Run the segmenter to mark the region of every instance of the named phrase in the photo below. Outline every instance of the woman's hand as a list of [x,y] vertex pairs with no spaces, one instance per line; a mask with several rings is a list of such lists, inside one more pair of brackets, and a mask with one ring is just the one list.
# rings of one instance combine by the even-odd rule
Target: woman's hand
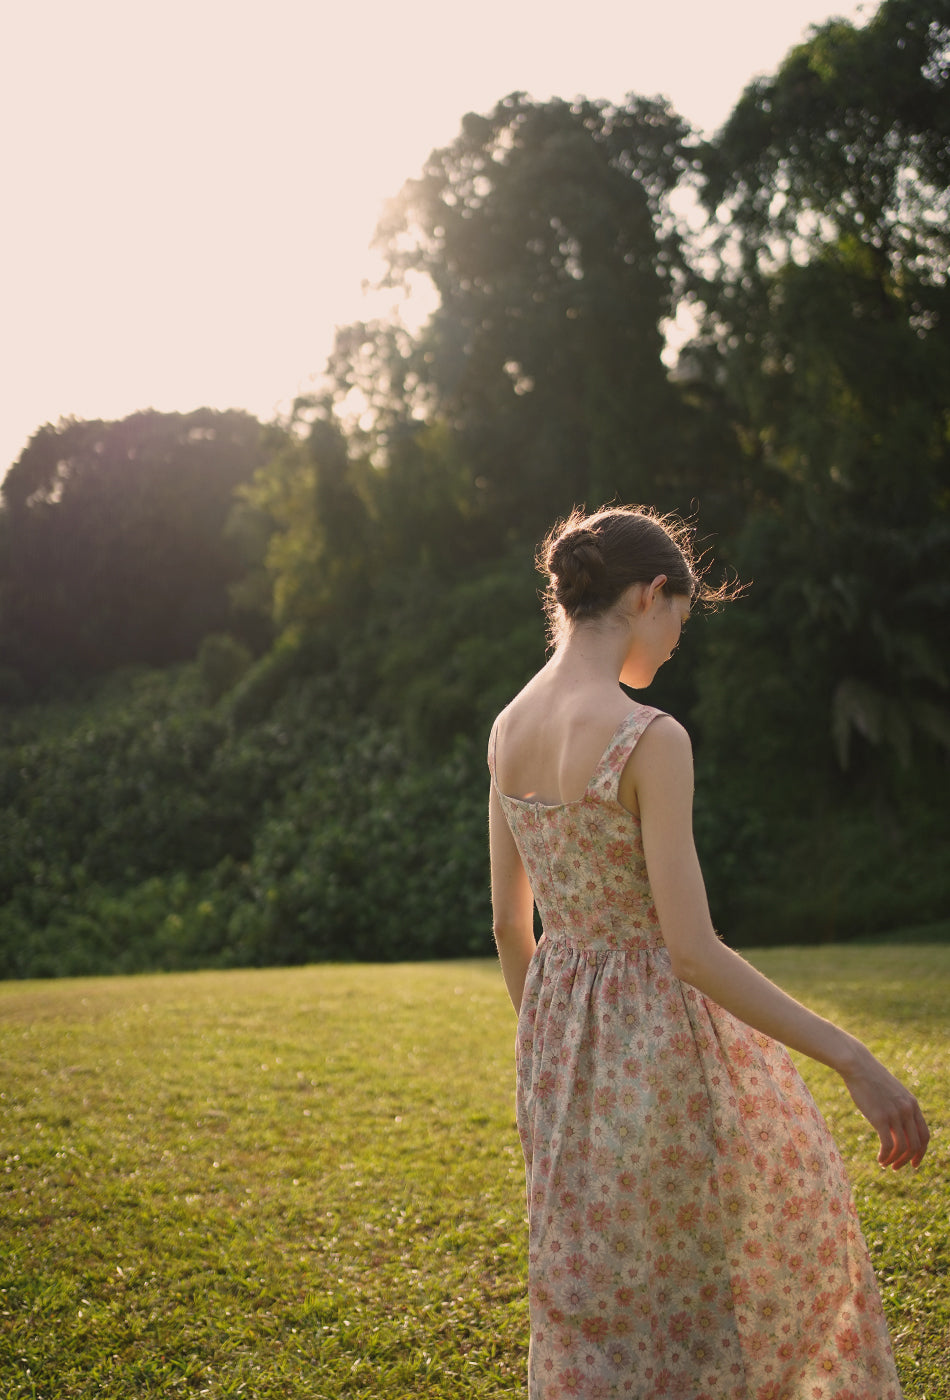
[[877,1160],[882,1167],[891,1167],[896,1170],[909,1163],[918,1168],[927,1149],[930,1133],[916,1099],[869,1051],[865,1051],[857,1067],[842,1074],[853,1101],[878,1133],[881,1145]]

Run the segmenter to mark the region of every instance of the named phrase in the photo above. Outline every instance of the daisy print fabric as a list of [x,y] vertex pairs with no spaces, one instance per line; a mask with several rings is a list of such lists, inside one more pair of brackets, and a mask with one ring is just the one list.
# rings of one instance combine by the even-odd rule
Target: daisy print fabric
[[841,1160],[826,1125],[785,1049],[742,1023],[673,975],[651,895],[638,822],[617,800],[618,779],[635,744],[658,711],[638,705],[616,730],[581,801],[550,806],[499,795],[533,888],[545,932],[530,964],[517,1030],[517,1121],[526,1164],[529,1229],[530,1348],[528,1393],[533,1400],[901,1400],[879,1294]]

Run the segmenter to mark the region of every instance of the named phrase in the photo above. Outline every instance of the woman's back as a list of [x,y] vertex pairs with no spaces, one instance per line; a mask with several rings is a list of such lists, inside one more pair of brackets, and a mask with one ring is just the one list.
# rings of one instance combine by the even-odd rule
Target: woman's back
[[538,674],[499,716],[494,730],[496,774],[499,789],[510,796],[549,805],[580,800],[619,723],[635,708],[619,686],[579,685],[566,678],[562,681],[553,662]]
[[[628,954],[664,948],[646,868],[638,819],[621,804],[618,793],[620,776],[633,749],[660,711],[627,701],[627,712],[592,765],[591,776],[575,798],[551,801],[529,795],[518,797],[498,789],[499,799],[533,890],[548,941],[567,938],[573,948],[589,951],[621,950]],[[489,762],[494,777],[499,727],[492,734]]]

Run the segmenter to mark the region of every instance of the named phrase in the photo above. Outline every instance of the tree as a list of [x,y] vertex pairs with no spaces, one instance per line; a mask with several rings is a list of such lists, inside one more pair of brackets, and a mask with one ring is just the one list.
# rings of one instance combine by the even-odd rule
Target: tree
[[[730,404],[751,490],[734,557],[741,576],[754,581],[753,601],[730,610],[718,621],[699,685],[702,735],[723,812],[729,811],[728,852],[710,843],[746,884],[810,863],[816,904],[833,910],[841,884],[852,893],[847,917],[868,926],[887,914],[873,870],[914,867],[909,832],[928,850],[930,819],[938,804],[931,777],[950,749],[950,681],[945,660],[950,642],[950,433],[946,385],[950,380],[950,235],[947,230],[950,7],[889,0],[862,30],[834,20],[791,53],[776,75],[751,85],[717,140],[702,153],[706,202],[721,224],[721,272],[707,289],[708,316],[691,357]],[[876,911],[854,897],[864,888],[880,899]],[[728,761],[740,742],[745,763],[737,770]]]
[[760,463],[763,488],[780,504],[795,547],[786,562],[800,577],[799,604],[825,671],[825,734],[843,768],[855,765],[854,737],[907,763],[914,729],[950,748],[950,676],[946,673],[950,462],[946,385],[950,379],[950,29],[950,3],[888,0],[863,29],[833,20],[790,54],[775,77],[753,83],[704,159],[707,203],[729,214],[724,239],[732,250],[705,335],[742,419],[745,444]]
[[373,421],[374,442],[389,449],[421,422],[440,421],[459,436],[477,508],[495,523],[533,539],[555,512],[583,499],[596,504],[616,496],[682,506],[707,483],[688,425],[701,413],[670,379],[663,361],[662,323],[672,314],[686,277],[678,232],[667,199],[692,159],[686,125],[665,104],[632,97],[623,107],[590,101],[538,103],[515,93],[486,116],[467,115],[456,142],[431,154],[420,179],[409,181],[381,223],[377,240],[388,262],[391,285],[426,276],[439,294],[439,306],[415,337],[395,325],[350,326],[340,335],[330,367],[338,406],[354,393]]
[[261,425],[248,414],[201,409],[186,415],[143,412],[116,423],[67,420],[39,429],[3,482],[0,516],[0,657],[35,686],[58,676],[93,676],[125,663],[165,664],[192,656],[202,636],[236,624],[227,589],[242,570],[238,552],[222,533],[236,485],[248,479],[262,460]]
[[886,287],[899,283],[910,294],[920,286],[945,286],[950,232],[950,4],[947,0],[887,0],[861,29],[839,19],[814,29],[809,40],[792,50],[774,77],[759,79],[747,88],[719,137],[702,154],[709,207],[721,207],[738,236],[733,244],[742,270],[808,259],[834,242],[860,245],[863,265]]

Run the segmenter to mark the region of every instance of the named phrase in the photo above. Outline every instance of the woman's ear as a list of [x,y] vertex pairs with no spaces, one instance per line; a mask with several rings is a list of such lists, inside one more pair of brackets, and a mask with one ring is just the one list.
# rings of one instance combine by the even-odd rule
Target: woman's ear
[[668,580],[668,576],[664,575],[658,575],[653,580],[644,590],[642,597],[644,610],[648,609],[654,602]]

